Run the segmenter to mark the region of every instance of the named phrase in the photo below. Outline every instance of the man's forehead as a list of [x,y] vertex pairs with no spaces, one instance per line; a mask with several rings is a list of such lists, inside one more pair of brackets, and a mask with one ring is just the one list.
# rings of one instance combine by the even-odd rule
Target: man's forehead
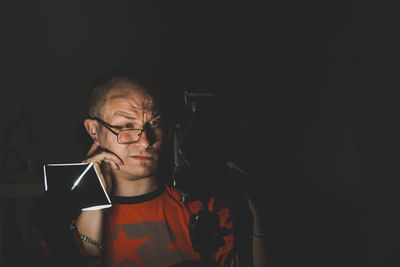
[[118,110],[122,110],[129,111],[135,113],[142,113],[144,112],[157,113],[158,109],[154,100],[146,91],[142,89],[129,86],[130,87],[116,87],[110,90],[108,94],[107,94],[105,106],[108,109],[116,109],[112,113],[117,115],[123,113]]

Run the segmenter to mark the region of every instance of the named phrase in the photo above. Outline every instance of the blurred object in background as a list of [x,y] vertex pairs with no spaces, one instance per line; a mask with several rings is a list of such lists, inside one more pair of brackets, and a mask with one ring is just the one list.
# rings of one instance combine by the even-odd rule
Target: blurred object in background
[[43,163],[48,159],[48,151],[54,147],[60,135],[60,127],[57,123],[50,119],[32,103],[27,102],[21,105],[17,118],[7,125],[4,131],[1,135],[0,150],[0,178],[2,182],[40,182],[37,180],[32,181],[32,179],[37,179],[37,175],[41,177]]
[[[59,123],[49,119],[45,111],[41,111],[34,103],[26,102],[20,105],[18,115],[6,126],[1,134],[0,147],[0,238],[2,242],[0,245],[0,266],[36,266],[35,263],[39,261],[39,241],[40,233],[33,228],[27,215],[28,211],[34,200],[43,190],[43,163],[53,158],[54,151],[62,152],[58,143],[62,141],[62,137]],[[14,257],[17,250],[22,257]]]

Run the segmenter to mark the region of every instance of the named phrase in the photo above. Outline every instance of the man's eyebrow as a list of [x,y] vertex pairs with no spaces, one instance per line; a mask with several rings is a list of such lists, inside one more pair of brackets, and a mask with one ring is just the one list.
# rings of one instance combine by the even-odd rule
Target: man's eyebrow
[[116,111],[118,112],[116,112],[112,115],[116,116],[120,116],[124,117],[128,119],[136,119],[136,117],[134,117],[131,115],[124,112]]
[[152,116],[151,120],[152,119],[153,119],[157,117],[161,117],[161,115],[157,110]]
[[[115,116],[119,116],[129,119],[136,120],[137,118],[138,117],[133,117],[133,116],[127,113],[119,111],[116,112],[112,115]],[[157,111],[152,115],[151,119],[158,118],[156,117],[161,117],[161,114]]]

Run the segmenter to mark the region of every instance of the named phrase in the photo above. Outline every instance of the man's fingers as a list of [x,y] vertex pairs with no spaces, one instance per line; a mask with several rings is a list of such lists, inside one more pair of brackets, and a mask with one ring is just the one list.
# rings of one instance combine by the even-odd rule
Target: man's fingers
[[247,195],[244,195],[244,197],[247,201],[249,206],[249,208],[251,212],[254,216],[259,215],[260,213],[259,209],[260,209],[258,204],[256,203],[254,199],[253,199]]
[[123,161],[116,155],[110,152],[107,152],[103,151],[83,161],[86,162],[95,162],[99,164],[104,161],[111,162],[115,163],[115,165],[120,166],[124,165]]
[[109,153],[104,156],[104,160],[111,161],[117,165],[119,168],[118,164],[119,165],[121,166],[124,165],[123,161],[117,156],[113,154],[109,154]]
[[104,185],[107,192],[110,193],[112,186],[111,169],[115,170],[119,170],[120,166],[124,165],[123,161],[115,154],[113,152],[105,150],[94,144],[93,144],[91,148],[88,153],[90,156],[82,162],[88,163],[93,162],[95,166],[96,170],[100,177]]
[[107,159],[105,159],[104,162],[108,163],[108,164],[112,169],[117,170],[121,167],[118,165],[118,164],[111,160]]

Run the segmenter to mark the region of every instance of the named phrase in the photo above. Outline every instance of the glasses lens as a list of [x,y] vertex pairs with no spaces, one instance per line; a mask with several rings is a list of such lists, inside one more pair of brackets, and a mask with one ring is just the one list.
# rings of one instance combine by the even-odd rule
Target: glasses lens
[[[159,141],[168,139],[170,135],[171,130],[170,127],[163,128],[159,127],[160,128],[150,128],[145,131],[147,139],[151,142],[152,141]],[[140,138],[142,130],[130,129],[126,130],[123,130],[119,132],[118,137],[118,142],[122,144],[138,142]]]
[[124,130],[119,132],[118,137],[118,142],[122,144],[127,143],[133,143],[138,141],[140,137],[141,133],[141,130],[132,129],[130,130]]

